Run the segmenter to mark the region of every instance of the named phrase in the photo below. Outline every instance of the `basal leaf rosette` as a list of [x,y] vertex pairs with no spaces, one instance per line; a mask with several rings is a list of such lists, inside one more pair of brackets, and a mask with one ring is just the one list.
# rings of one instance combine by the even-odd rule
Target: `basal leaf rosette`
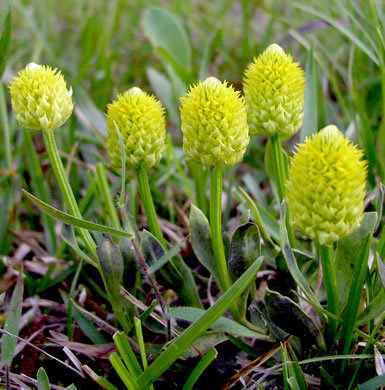
[[297,145],[289,170],[289,180],[287,186],[287,198],[290,209],[290,222],[294,228],[309,238],[316,241],[322,245],[328,245],[351,234],[358,228],[363,217],[364,202],[367,172],[367,162],[362,160],[363,152],[339,131],[335,125],[329,125],[315,134],[310,138],[306,138],[305,143]]
[[110,160],[113,167],[117,168],[121,167],[121,152],[117,128],[120,130],[126,154],[126,167],[135,169],[140,168],[148,169],[159,163],[165,148],[166,124],[164,114],[164,110],[160,102],[154,96],[142,91],[140,88],[134,87],[123,93],[118,96],[118,100],[108,105],[107,112],[107,124],[108,134],[107,143]]
[[51,67],[47,66],[30,63],[22,70],[18,74],[10,84],[10,91],[13,111],[20,126],[32,129],[41,130],[52,130],[58,128],[66,121],[73,111],[72,92],[72,88],[67,89],[66,83],[61,73]]
[[304,71],[300,68],[298,63],[293,62],[292,56],[288,54],[277,44],[272,44],[259,56],[249,65],[245,72],[243,83],[246,104],[250,129],[250,133],[254,135],[267,136],[272,136],[277,134],[279,138],[284,140],[289,138],[297,132],[301,126],[303,118],[303,112],[305,81]]
[[181,127],[183,135],[183,145],[186,155],[192,160],[206,167],[211,168],[218,166],[227,167],[239,162],[243,157],[249,142],[249,136],[246,111],[243,97],[225,82],[220,81],[214,77],[209,77],[204,82],[200,82],[191,88],[186,97],[181,98]]

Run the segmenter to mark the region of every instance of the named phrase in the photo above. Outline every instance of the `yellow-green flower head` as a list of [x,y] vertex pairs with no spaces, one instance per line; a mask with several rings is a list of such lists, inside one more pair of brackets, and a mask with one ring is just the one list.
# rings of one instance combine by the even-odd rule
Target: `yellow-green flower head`
[[61,126],[69,117],[73,111],[72,92],[72,87],[68,90],[64,79],[61,73],[51,67],[47,66],[30,63],[18,75],[10,85],[10,89],[13,111],[20,126],[38,130],[52,130]]
[[200,82],[191,88],[186,97],[181,98],[181,127],[183,135],[183,145],[186,155],[195,162],[210,168],[217,166],[230,166],[240,161],[244,154],[250,139],[249,136],[246,111],[243,97],[225,82],[221,82],[214,77],[209,77],[204,82]]
[[307,237],[318,242],[323,245],[329,245],[338,240],[347,236],[358,228],[363,217],[364,202],[367,170],[367,162],[362,160],[363,152],[350,142],[334,125],[329,125],[310,138],[306,138],[304,144],[297,145],[289,170],[289,179],[287,185],[287,198],[290,209],[290,218],[292,226]]
[[124,93],[118,96],[118,100],[108,105],[107,110],[107,121],[108,135],[107,142],[108,150],[112,166],[116,168],[121,167],[121,152],[117,128],[120,130],[126,154],[126,167],[135,169],[141,167],[148,169],[159,163],[165,148],[166,124],[164,114],[164,110],[161,104],[155,97],[144,92],[140,88],[134,87]]
[[245,97],[251,134],[265,136],[272,136],[276,134],[282,139],[288,139],[296,133],[301,126],[303,118],[303,111],[305,82],[304,71],[299,67],[298,63],[294,63],[291,55],[285,53],[283,49],[277,44],[272,44],[259,56],[251,63],[247,69],[243,80]]

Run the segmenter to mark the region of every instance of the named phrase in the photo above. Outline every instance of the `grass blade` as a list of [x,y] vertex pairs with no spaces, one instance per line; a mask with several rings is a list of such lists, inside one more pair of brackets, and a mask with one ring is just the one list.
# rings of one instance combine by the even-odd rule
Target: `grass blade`
[[258,271],[263,261],[263,257],[259,257],[253,264],[222,296],[210,309],[195,322],[191,325],[176,339],[172,343],[138,379],[137,382],[140,388],[148,387],[152,383],[178,359],[202,334],[234,304],[241,294],[247,287]]
[[369,56],[369,57],[378,67],[380,63],[379,60],[373,51],[351,31],[342,24],[331,17],[311,7],[295,2],[292,3],[293,6],[313,15],[323,20],[332,26],[347,38]]
[[[23,273],[24,272],[20,271],[10,304],[8,311],[4,329],[6,331],[17,336],[19,331],[19,327],[22,309],[24,287],[23,282]],[[11,365],[17,341],[16,339],[4,333],[2,340],[2,346],[1,350],[2,360],[8,367]]]
[[[370,231],[367,235],[366,240],[361,251],[361,261],[356,268],[354,273],[350,292],[344,316],[344,320],[341,335],[341,340],[343,343],[343,354],[348,354],[353,336],[354,327],[356,323],[358,311],[362,293],[362,289],[368,264],[368,260],[372,238],[372,234]],[[341,372],[342,373],[346,364],[346,361],[342,361]]]
[[306,67],[306,86],[305,91],[304,114],[303,122],[302,127],[300,133],[300,142],[302,143],[305,139],[305,138],[310,136],[318,130],[318,78],[316,62],[314,56],[313,46],[311,46],[308,56]]
[[6,62],[8,56],[9,48],[11,40],[11,11],[9,10],[7,15],[5,21],[0,39],[0,79],[4,71]]
[[205,370],[217,356],[217,352],[214,347],[211,347],[208,351],[192,371],[182,389],[183,390],[192,390],[196,382]]

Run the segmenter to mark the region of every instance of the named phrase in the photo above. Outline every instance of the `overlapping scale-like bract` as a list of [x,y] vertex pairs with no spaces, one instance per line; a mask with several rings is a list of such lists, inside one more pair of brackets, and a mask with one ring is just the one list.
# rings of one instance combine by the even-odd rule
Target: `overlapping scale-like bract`
[[358,228],[363,217],[364,202],[367,171],[367,162],[362,159],[364,153],[349,141],[334,125],[329,125],[310,138],[306,138],[305,143],[297,145],[295,154],[291,159],[291,165],[289,169],[289,180],[287,186],[287,198],[290,209],[290,221],[293,227],[307,237],[318,242],[323,245],[329,245],[353,232]]
[[303,112],[305,81],[304,72],[300,67],[298,63],[293,62],[291,55],[285,53],[283,49],[277,44],[272,44],[259,56],[252,62],[246,70],[243,82],[245,98],[247,109],[249,125],[251,134],[265,136],[272,136],[276,134],[283,140],[288,139],[296,133],[301,126],[303,118]]
[[22,70],[19,73],[10,84],[10,91],[13,111],[19,124],[24,127],[39,130],[52,130],[57,128],[63,124],[71,114],[73,110],[72,93],[72,87],[68,90],[64,79],[60,72],[47,66],[30,63]]
[[209,168],[217,166],[227,167],[239,162],[242,158],[249,142],[249,136],[246,111],[244,101],[240,94],[225,82],[220,81],[214,77],[209,77],[204,82],[200,82],[191,88],[186,97],[181,98],[181,125],[183,136],[183,145],[186,155],[194,161]]
[[159,163],[164,151],[165,147],[166,125],[164,115],[164,110],[160,102],[153,96],[144,92],[140,88],[134,87],[124,93],[118,96],[118,100],[108,105],[107,112],[107,120],[108,136],[107,143],[110,160],[113,167],[117,168],[121,167],[121,152],[117,127],[120,130],[126,154],[126,167],[135,169],[140,167],[148,169]]

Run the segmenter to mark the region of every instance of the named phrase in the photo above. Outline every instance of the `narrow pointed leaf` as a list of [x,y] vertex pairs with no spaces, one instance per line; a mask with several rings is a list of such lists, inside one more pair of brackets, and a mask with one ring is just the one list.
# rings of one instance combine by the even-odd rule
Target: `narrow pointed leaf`
[[344,239],[338,241],[335,260],[337,283],[338,287],[339,305],[342,310],[345,307],[352,284],[353,274],[358,265],[363,260],[360,258],[361,248],[369,231],[373,231],[375,227],[377,219],[377,212],[370,212],[365,214],[363,221],[362,221],[358,230]]
[[67,224],[93,231],[96,231],[117,236],[132,238],[132,234],[126,232],[121,230],[116,229],[103,225],[81,219],[75,217],[71,215],[61,211],[53,207],[42,201],[23,189],[23,193],[34,203],[42,210],[53,217]]
[[191,325],[177,338],[169,346],[149,367],[137,380],[138,388],[145,388],[158,379],[160,375],[164,372],[208,329],[232,306],[241,294],[247,287],[259,270],[264,257],[259,257],[254,263],[222,296],[222,297],[195,322]]
[[[13,292],[5,323],[4,329],[8,332],[17,336],[18,335],[21,316],[22,311],[23,295],[24,288],[23,281],[23,272],[20,272]],[[3,363],[9,366],[11,365],[17,341],[16,339],[8,335],[3,335],[2,339],[2,343],[1,354]]]

